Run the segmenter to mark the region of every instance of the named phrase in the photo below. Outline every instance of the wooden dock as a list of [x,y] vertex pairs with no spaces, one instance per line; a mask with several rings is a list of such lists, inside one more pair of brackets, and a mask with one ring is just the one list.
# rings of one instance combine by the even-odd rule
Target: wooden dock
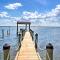
[[28,30],[25,34],[25,35],[22,42],[21,43],[21,47],[19,51],[18,51],[16,55],[15,60],[41,60],[41,59],[36,51],[35,46],[35,45],[34,41],[33,41],[29,31]]

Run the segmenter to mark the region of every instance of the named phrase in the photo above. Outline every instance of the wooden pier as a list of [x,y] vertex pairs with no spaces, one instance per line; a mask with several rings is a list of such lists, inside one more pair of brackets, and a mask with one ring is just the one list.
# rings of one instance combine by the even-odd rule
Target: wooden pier
[[[19,38],[18,37],[19,41],[19,45],[18,43],[19,47],[17,53],[14,60],[42,60],[41,57],[40,57],[38,52],[37,49],[38,35],[36,32],[35,37],[35,42],[33,41],[34,39],[34,30],[33,32],[30,28],[30,24],[32,23],[28,22],[19,22],[18,20],[17,25],[17,35]],[[53,60],[53,46],[50,42],[46,47],[46,60]],[[10,52],[9,54],[10,49],[10,45],[9,44],[5,44],[3,47],[4,55],[4,60],[10,60]],[[26,26],[24,31],[24,29],[20,29],[20,33],[18,33],[18,27],[19,29],[18,25],[21,24],[25,24]],[[27,28],[28,26],[26,25],[29,25],[29,27],[28,31]],[[2,29],[3,37],[4,35],[3,31]]]
[[25,35],[21,43],[21,47],[17,53],[15,59],[16,60],[41,60],[41,58],[40,58],[38,53],[36,52],[34,40],[33,42],[32,37],[29,31],[28,31],[24,33],[26,34]]

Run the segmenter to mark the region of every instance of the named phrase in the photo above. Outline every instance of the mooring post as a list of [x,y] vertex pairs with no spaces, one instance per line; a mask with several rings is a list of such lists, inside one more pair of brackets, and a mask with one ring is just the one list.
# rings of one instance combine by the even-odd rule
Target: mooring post
[[37,47],[38,39],[38,34],[36,32],[35,37],[35,47],[37,51]]
[[36,33],[35,35],[35,39],[38,44],[38,34]]
[[8,29],[7,31],[7,35],[9,35]]
[[21,38],[23,41],[23,29],[20,29],[21,34]]
[[2,38],[4,38],[4,29],[2,29]]
[[18,22],[17,24],[17,37],[18,35]]
[[10,45],[6,44],[3,46],[4,58],[4,60],[10,60],[10,52],[9,54],[10,50]]
[[19,32],[19,44],[20,42],[21,34]]
[[53,46],[50,42],[46,47],[46,60],[53,60]]
[[22,39],[24,35],[24,30],[22,28]]
[[21,34],[19,32],[18,36],[19,35],[18,41],[19,39],[18,43],[19,47],[20,50],[21,44]]
[[29,30],[32,37],[32,40],[34,40],[34,31],[32,31],[31,29]]
[[27,32],[27,23],[25,29]]
[[10,26],[9,28],[9,36],[10,34]]
[[7,36],[10,35],[10,26],[9,29],[7,31]]
[[22,41],[23,39],[25,34],[25,30],[23,29],[21,29],[22,37]]
[[34,40],[34,31],[32,31],[32,40]]
[[30,29],[30,23],[29,25],[29,31]]
[[23,38],[25,34],[25,30],[23,30],[22,34],[23,32]]
[[21,37],[21,41],[23,38],[23,32],[22,34],[23,29],[20,29]]

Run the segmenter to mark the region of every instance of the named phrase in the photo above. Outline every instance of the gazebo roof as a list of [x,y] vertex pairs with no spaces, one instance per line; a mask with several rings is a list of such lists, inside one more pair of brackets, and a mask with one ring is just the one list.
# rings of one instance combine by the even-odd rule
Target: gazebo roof
[[17,21],[17,24],[31,24],[31,22],[19,21]]

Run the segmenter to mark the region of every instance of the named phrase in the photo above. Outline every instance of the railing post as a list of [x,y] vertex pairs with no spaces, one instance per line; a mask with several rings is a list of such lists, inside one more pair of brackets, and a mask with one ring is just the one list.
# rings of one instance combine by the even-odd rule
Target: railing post
[[19,32],[18,37],[19,42],[18,40],[19,49],[21,46],[21,34]]
[[38,34],[36,33],[35,35],[35,39],[38,44]]
[[24,38],[25,32],[25,30],[22,30],[22,35]]
[[34,40],[34,31],[32,31],[32,40]]
[[38,34],[36,32],[35,37],[35,47],[37,51],[37,47],[38,39]]
[[27,32],[27,23],[25,29]]
[[29,25],[29,31],[30,29],[30,23]]
[[18,35],[18,22],[17,24],[17,37]]
[[29,30],[32,37],[32,40],[34,40],[34,31],[32,31],[31,29]]
[[9,54],[10,49],[10,45],[6,44],[3,46],[4,58],[4,60],[10,60],[10,52]]
[[25,30],[24,29],[20,29],[22,41],[23,39],[23,38],[25,34]]
[[53,60],[53,46],[50,42],[46,47],[46,60]]
[[22,29],[20,29],[21,37],[21,41],[23,38],[22,34],[23,35],[22,33]]

